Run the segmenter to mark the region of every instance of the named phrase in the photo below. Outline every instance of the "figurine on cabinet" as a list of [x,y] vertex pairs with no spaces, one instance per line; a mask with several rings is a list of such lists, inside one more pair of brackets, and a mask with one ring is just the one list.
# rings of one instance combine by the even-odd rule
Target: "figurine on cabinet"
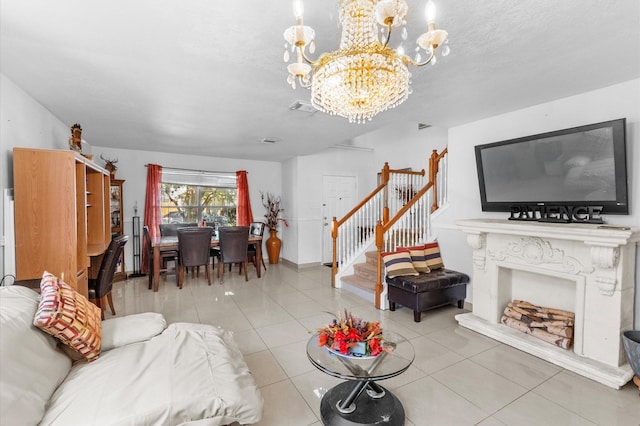
[[71,128],[71,136],[69,139],[70,150],[71,149],[75,151],[81,152],[82,146],[82,129],[79,123],[75,123]]

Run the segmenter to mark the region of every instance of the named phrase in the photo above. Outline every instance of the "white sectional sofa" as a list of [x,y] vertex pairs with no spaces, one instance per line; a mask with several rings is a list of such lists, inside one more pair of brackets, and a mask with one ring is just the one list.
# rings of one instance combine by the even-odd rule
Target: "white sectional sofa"
[[139,314],[102,321],[102,340],[100,357],[93,362],[79,361],[74,363],[58,346],[55,339],[34,326],[33,321],[40,295],[24,286],[0,287],[0,423],[8,425],[175,425],[192,423],[201,426],[227,425],[232,423],[249,424],[258,422],[262,415],[262,398],[247,366],[230,333],[212,325],[177,323],[167,326],[162,315],[154,313]]

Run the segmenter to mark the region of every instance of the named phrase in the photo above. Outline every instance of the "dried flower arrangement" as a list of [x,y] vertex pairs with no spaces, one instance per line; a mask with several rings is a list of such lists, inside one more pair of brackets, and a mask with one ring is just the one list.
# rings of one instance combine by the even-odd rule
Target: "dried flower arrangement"
[[266,193],[266,198],[264,193],[260,192],[263,206],[266,208],[267,212],[264,216],[266,219],[266,224],[269,229],[275,231],[277,228],[278,222],[283,222],[286,228],[288,226],[288,222],[283,218],[279,217],[280,213],[285,210],[280,207],[281,201],[280,196],[276,196],[270,193]]
[[345,309],[344,315],[340,315],[324,328],[318,330],[318,342],[319,346],[326,346],[335,351],[345,355],[350,353],[361,356],[378,356],[383,350],[381,343],[383,339],[382,333],[382,329],[379,322],[369,322],[353,315]]

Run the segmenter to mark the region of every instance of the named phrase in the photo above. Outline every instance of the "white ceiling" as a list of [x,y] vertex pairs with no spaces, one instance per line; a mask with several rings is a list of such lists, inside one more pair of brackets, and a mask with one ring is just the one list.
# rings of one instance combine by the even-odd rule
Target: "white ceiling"
[[[294,156],[312,153],[335,144],[351,144],[354,137],[389,125],[425,123],[436,126],[449,127],[640,77],[640,0],[438,0],[438,26],[449,31],[451,54],[435,65],[413,70],[413,94],[401,106],[381,114],[365,125],[349,124],[347,120],[317,112],[311,115],[287,109],[295,100],[309,100],[309,91],[299,88],[294,91],[286,84],[283,31],[294,22],[290,1],[148,0],[116,0],[97,2],[82,0],[0,0],[0,71],[67,124],[81,123],[84,139],[95,146],[278,161]],[[305,23],[316,30],[318,53],[338,48],[337,0],[305,0]],[[410,0],[409,38],[404,47],[407,52],[413,52],[416,37],[425,30],[422,11],[425,0]],[[282,140],[270,146],[259,141],[272,136]]]

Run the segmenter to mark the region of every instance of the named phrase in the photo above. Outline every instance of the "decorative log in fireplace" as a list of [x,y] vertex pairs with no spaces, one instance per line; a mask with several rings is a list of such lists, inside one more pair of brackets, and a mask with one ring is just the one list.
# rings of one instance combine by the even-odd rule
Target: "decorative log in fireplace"
[[531,335],[549,343],[551,343],[564,349],[569,349],[573,342],[573,331],[575,320],[575,314],[572,312],[551,308],[537,306],[525,301],[517,300],[512,300],[505,309],[500,321],[505,325]]

